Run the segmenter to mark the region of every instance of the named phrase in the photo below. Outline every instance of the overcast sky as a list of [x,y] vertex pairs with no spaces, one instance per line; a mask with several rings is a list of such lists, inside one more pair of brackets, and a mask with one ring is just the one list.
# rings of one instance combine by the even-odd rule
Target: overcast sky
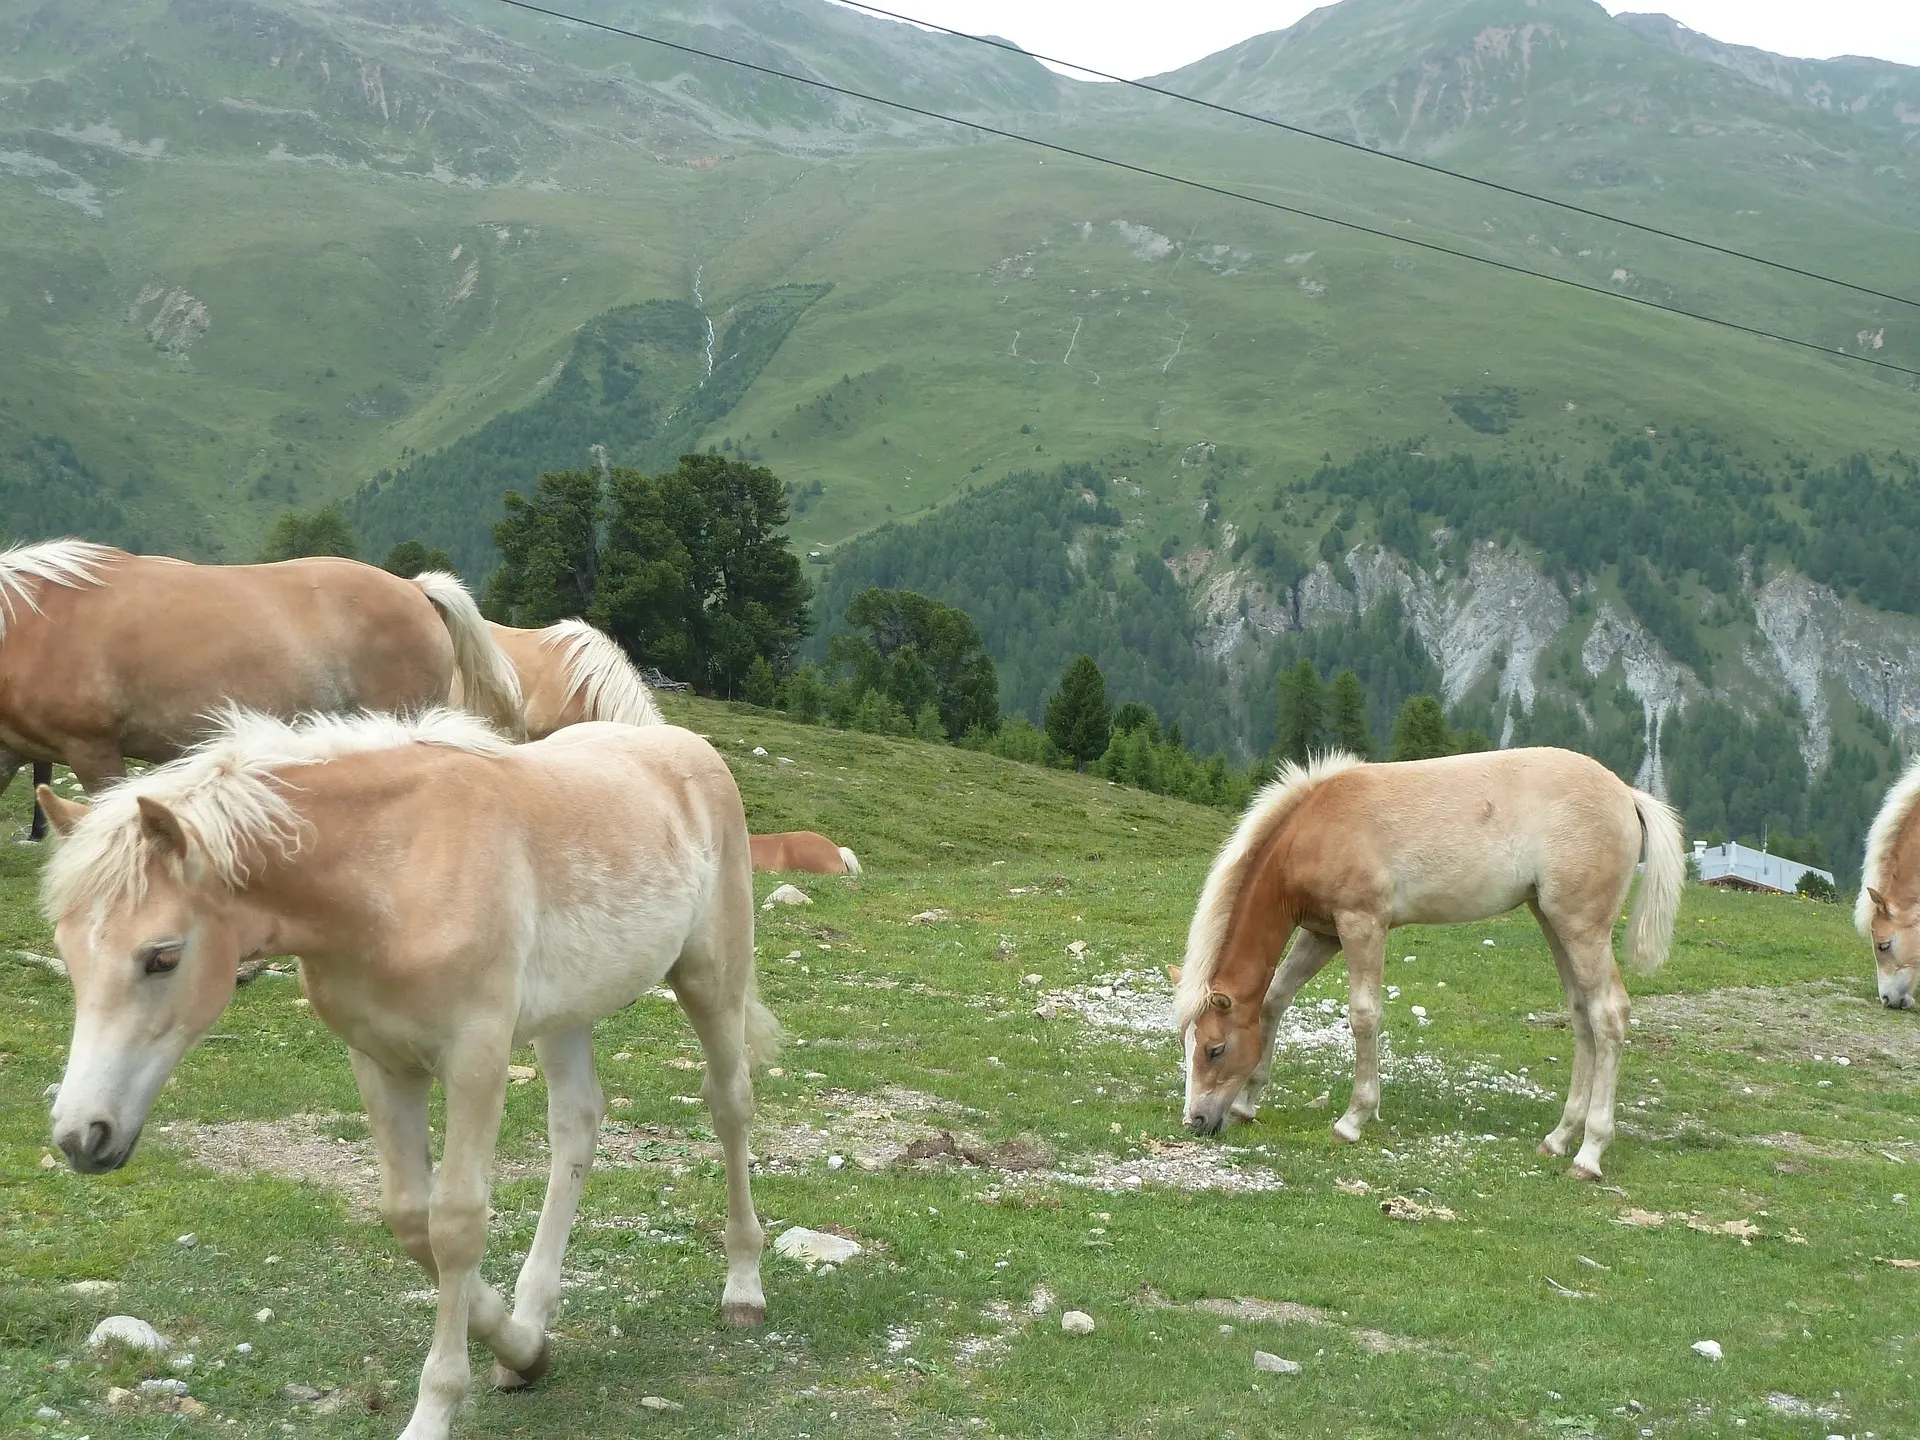
[[[1289,25],[1317,6],[1297,0],[1098,0],[874,0],[891,10],[971,32],[998,34],[1036,51],[1078,61],[1134,79],[1171,70],[1249,37]],[[1822,58],[1845,54],[1869,55],[1920,67],[1920,0],[1602,0],[1608,10],[1664,11],[1692,28],[1723,40],[1796,56]]]

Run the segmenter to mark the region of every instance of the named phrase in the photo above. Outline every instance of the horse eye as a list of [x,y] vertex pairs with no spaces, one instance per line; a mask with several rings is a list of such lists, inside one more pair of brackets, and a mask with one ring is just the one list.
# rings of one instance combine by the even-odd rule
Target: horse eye
[[1223,1055],[1227,1045],[1222,1042],[1207,1047],[1206,1053],[1209,1060],[1218,1061]]
[[170,973],[176,969],[182,959],[182,948],[178,945],[151,948],[144,953],[143,962],[144,973],[150,975]]
[[1876,943],[1876,949],[1882,953],[1887,953],[1891,951],[1892,947],[1892,941],[1890,938]]

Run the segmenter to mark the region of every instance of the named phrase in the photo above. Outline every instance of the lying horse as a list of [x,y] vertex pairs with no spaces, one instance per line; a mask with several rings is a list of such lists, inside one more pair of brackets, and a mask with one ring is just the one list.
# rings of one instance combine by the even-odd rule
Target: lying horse
[[1920,977],[1920,761],[1910,766],[1890,789],[1867,835],[1861,886],[1854,913],[1856,929],[1873,943],[1879,996],[1888,1008],[1909,1009],[1916,1004],[1916,977]]
[[490,634],[516,670],[525,706],[527,739],[539,739],[569,725],[598,719],[636,725],[664,724],[646,683],[614,640],[581,619],[567,619],[540,630],[522,629],[489,622]]
[[[700,738],[680,728],[582,725],[534,745],[514,746],[473,719],[440,709],[410,721],[381,716],[284,721],[233,710],[200,749],[107,791],[91,810],[43,790],[38,797],[62,838],[44,876],[43,899],[75,990],[72,1046],[52,1114],[53,1139],[80,1173],[110,1172],[128,1161],[156,1095],[185,1052],[219,1017],[233,992],[236,964],[253,956],[298,953],[313,1012],[347,1042],[381,1163],[381,1207],[389,1227],[439,1286],[435,1331],[404,1440],[444,1438],[469,1381],[469,1334],[495,1354],[494,1384],[512,1389],[546,1372],[563,1256],[604,1113],[592,1052],[592,1024],[665,980],[692,1022],[707,1057],[706,1094],[728,1175],[723,1318],[746,1325],[765,1318],[759,1263],[764,1238],[748,1190],[749,1062],[770,1058],[778,1027],[755,996],[752,880],[742,799],[723,760]],[[513,1046],[532,1041],[548,1084],[551,1171],[542,1214],[515,1288],[513,1311],[481,1277],[491,1171]],[[437,1076],[446,1097],[443,1158],[430,1164],[428,1093]]]
[[848,848],[836,846],[829,838],[816,832],[802,831],[750,836],[753,866],[756,871],[798,871],[823,874],[862,874],[862,868],[856,855]]
[[90,794],[124,777],[124,758],[166,762],[208,734],[211,714],[227,703],[289,718],[300,713],[419,709],[446,702],[457,673],[472,710],[515,734],[522,724],[518,681],[463,586],[454,576],[430,572],[409,581],[352,560],[319,558],[249,566],[204,566],[65,539],[0,551],[0,792],[23,762],[65,762]]
[[[1644,848],[1645,874],[1627,933],[1629,959],[1644,973],[1657,968],[1667,954],[1686,872],[1679,821],[1665,804],[1628,786],[1588,756],[1537,747],[1385,765],[1332,754],[1304,768],[1290,764],[1256,797],[1211,869],[1191,925],[1183,969],[1175,970],[1175,1017],[1187,1054],[1186,1122],[1197,1133],[1218,1133],[1228,1112],[1249,1120],[1270,1072],[1279,1021],[1297,992],[1340,949],[1347,955],[1355,1076],[1350,1103],[1334,1127],[1336,1138],[1353,1142],[1380,1107],[1377,1047],[1386,934],[1396,925],[1461,923],[1497,916],[1525,902],[1543,929],[1570,1005],[1575,1052],[1569,1096],[1560,1122],[1541,1144],[1541,1152],[1562,1157],[1577,1129],[1585,1134],[1571,1173],[1595,1180],[1614,1130],[1613,1103],[1630,1004],[1612,953],[1611,934]],[[1303,933],[1279,966],[1279,954],[1297,927]]]

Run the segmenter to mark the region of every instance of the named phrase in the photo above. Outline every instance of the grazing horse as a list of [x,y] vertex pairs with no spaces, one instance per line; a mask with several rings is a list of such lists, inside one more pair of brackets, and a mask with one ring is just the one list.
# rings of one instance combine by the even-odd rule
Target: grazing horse
[[[1645,874],[1627,932],[1628,957],[1642,973],[1655,969],[1667,954],[1686,873],[1680,824],[1666,804],[1627,785],[1593,759],[1564,750],[1535,747],[1391,764],[1366,764],[1341,753],[1289,766],[1255,798],[1210,871],[1191,925],[1183,969],[1175,970],[1175,1017],[1187,1054],[1186,1122],[1197,1133],[1218,1133],[1228,1113],[1250,1120],[1270,1070],[1279,1022],[1297,992],[1339,949],[1346,953],[1356,1074],[1349,1106],[1333,1127],[1336,1138],[1353,1142],[1380,1107],[1377,1042],[1386,938],[1393,926],[1469,923],[1527,904],[1544,932],[1570,1006],[1576,1053],[1564,1116],[1539,1148],[1561,1157],[1577,1129],[1585,1134],[1571,1174],[1595,1180],[1613,1131],[1613,1102],[1630,1006],[1612,951],[1611,934],[1644,848]],[[1302,933],[1281,965],[1279,955],[1297,927]]]
[[1861,887],[1855,903],[1855,928],[1873,943],[1879,996],[1889,1008],[1908,1009],[1916,1005],[1916,983],[1920,978],[1920,764],[1918,760],[1893,784],[1871,826],[1866,841]]
[[[416,717],[309,717],[296,724],[230,709],[212,738],[179,759],[108,790],[90,810],[42,790],[39,798],[62,837],[43,877],[43,901],[75,990],[73,1042],[52,1112],[52,1137],[80,1173],[110,1172],[128,1161],[156,1095],[184,1053],[218,1018],[232,995],[238,961],[295,952],[313,1012],[346,1041],[381,1161],[381,1209],[395,1236],[438,1284],[435,1331],[404,1440],[441,1440],[469,1383],[469,1335],[493,1351],[495,1385],[513,1389],[546,1372],[563,1257],[604,1112],[592,1051],[592,1024],[665,980],[693,1024],[708,1060],[704,1088],[728,1176],[723,1318],[751,1325],[765,1318],[759,1265],[764,1236],[749,1194],[750,1061],[770,1059],[778,1027],[755,995],[752,879],[742,801],[727,766],[707,743],[682,728],[581,725],[534,745],[515,746],[474,719],[441,709]],[[481,1276],[491,1173],[513,1046],[532,1042],[548,1085],[551,1172],[540,1220],[515,1288],[513,1310]],[[428,1098],[437,1077],[446,1097],[442,1161],[431,1166]]]
[[824,874],[862,874],[862,868],[856,855],[849,848],[836,846],[832,840],[816,832],[802,831],[751,836],[753,867],[759,871],[796,871]]
[[646,683],[614,640],[581,619],[567,619],[540,630],[522,629],[489,622],[490,632],[517,672],[525,706],[527,739],[539,739],[569,725],[598,720],[646,726],[664,723]]
[[289,718],[299,713],[421,709],[445,702],[457,673],[474,711],[515,734],[522,724],[518,681],[458,578],[437,572],[406,580],[352,560],[317,558],[248,566],[204,566],[64,539],[0,551],[0,792],[23,762],[63,761],[91,795],[124,777],[124,758],[167,762],[209,733],[212,713],[228,703]]

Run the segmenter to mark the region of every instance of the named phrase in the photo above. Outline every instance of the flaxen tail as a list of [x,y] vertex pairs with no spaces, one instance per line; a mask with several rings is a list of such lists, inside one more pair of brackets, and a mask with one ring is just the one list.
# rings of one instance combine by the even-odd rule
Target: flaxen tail
[[837,848],[844,865],[846,874],[857,876],[862,874],[862,867],[855,853],[849,848],[843,846]]
[[465,585],[450,573],[429,571],[412,578],[439,613],[452,641],[462,706],[510,736],[521,740],[525,735],[524,701],[516,669],[495,641]]
[[756,1068],[763,1068],[771,1064],[778,1058],[781,1040],[781,1029],[777,1018],[757,997],[757,983],[750,983],[746,1001],[745,1027],[749,1064]]
[[1638,895],[1627,927],[1626,946],[1629,963],[1638,973],[1652,973],[1663,963],[1669,951],[1686,876],[1686,863],[1681,822],[1671,807],[1651,795],[1635,790],[1632,798],[1641,823],[1644,840],[1644,868]]

